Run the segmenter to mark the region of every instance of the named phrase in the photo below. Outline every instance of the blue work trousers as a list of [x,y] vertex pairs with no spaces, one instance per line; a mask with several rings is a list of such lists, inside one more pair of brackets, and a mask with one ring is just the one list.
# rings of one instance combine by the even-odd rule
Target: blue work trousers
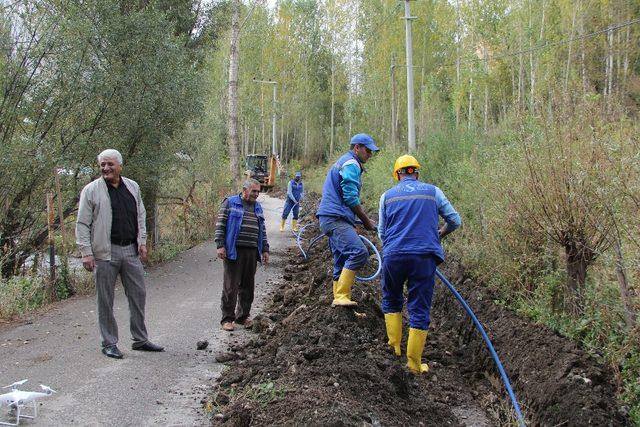
[[430,312],[435,282],[435,275],[437,259],[431,255],[404,255],[388,255],[383,259],[382,270],[383,274],[381,282],[383,296],[382,301],[382,309],[384,313],[397,313],[402,311],[404,300],[403,294],[404,284],[406,280],[408,289],[407,305],[410,327],[425,330],[429,329],[430,319]]
[[330,248],[334,259],[333,276],[333,280],[338,280],[343,268],[352,270],[356,270],[367,264],[369,256],[367,249],[357,233],[353,225],[337,217],[321,216],[319,218],[320,228],[323,233],[328,236]]
[[286,220],[290,213],[292,209],[293,211],[293,219],[296,220],[298,219],[299,211],[299,203],[295,203],[289,198],[287,198],[285,203],[283,212],[282,217],[283,220]]

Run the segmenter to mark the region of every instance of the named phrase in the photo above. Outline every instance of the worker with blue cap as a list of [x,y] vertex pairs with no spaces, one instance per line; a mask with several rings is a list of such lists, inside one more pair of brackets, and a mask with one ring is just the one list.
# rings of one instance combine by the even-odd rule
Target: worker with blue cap
[[289,181],[287,188],[287,195],[281,220],[280,231],[283,232],[285,227],[285,222],[291,211],[293,211],[292,230],[297,233],[299,231],[297,222],[298,220],[300,203],[304,196],[304,186],[301,180],[302,175],[300,171],[296,171],[293,179]]
[[[382,280],[382,308],[385,318],[388,342],[397,356],[401,356],[403,294],[405,281],[407,285],[407,307],[410,328],[407,344],[407,366],[412,372],[420,374],[428,371],[428,365],[422,363],[422,355],[430,322],[430,312],[435,281],[436,266],[444,261],[444,253],[440,239],[462,225],[460,217],[442,191],[434,185],[418,181],[420,165],[416,158],[407,154],[397,159],[394,165],[393,178],[399,183],[380,197],[378,233],[383,246]],[[439,217],[444,218],[444,225],[439,228]]]
[[333,301],[332,306],[354,307],[358,304],[351,300],[351,289],[355,281],[356,271],[368,262],[369,255],[367,250],[355,229],[356,218],[360,219],[364,227],[369,230],[374,230],[376,225],[366,214],[360,202],[360,194],[362,185],[361,176],[364,170],[362,165],[367,162],[374,152],[379,151],[372,137],[366,134],[357,134],[352,137],[349,151],[342,156],[332,165],[327,174],[324,184],[322,198],[316,214],[319,220],[321,231],[328,236],[334,262],[333,271]]

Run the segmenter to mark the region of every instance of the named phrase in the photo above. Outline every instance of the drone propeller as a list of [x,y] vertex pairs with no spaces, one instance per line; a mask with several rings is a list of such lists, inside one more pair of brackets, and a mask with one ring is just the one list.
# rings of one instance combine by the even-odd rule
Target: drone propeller
[[52,389],[48,386],[40,384],[41,389],[47,394],[56,393],[56,391]]
[[14,383],[3,387],[4,388],[10,388],[13,390],[15,390],[18,386],[22,385],[28,381],[28,379],[23,379],[23,380],[15,382]]

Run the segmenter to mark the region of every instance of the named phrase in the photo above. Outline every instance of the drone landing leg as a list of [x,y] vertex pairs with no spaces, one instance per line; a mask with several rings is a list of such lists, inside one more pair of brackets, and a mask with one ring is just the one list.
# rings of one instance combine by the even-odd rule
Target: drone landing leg
[[[36,401],[33,401],[33,414],[31,415],[21,414],[20,416],[23,418],[29,419],[33,419],[36,418],[37,414],[37,410]],[[25,408],[26,410],[26,405]]]
[[20,421],[20,410],[19,405],[16,409],[16,422],[14,423],[4,422],[0,421],[0,425],[13,426],[18,426]]

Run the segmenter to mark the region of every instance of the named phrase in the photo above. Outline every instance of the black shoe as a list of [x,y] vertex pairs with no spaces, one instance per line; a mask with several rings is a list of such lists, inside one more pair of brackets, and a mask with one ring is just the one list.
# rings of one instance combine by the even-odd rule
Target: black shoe
[[118,359],[122,359],[123,355],[117,347],[116,345],[110,345],[112,346],[103,347],[102,349],[102,353],[108,357]]
[[136,343],[132,344],[132,350],[142,351],[157,352],[162,352],[164,351],[164,347],[156,345],[149,341],[147,341],[143,343]]

